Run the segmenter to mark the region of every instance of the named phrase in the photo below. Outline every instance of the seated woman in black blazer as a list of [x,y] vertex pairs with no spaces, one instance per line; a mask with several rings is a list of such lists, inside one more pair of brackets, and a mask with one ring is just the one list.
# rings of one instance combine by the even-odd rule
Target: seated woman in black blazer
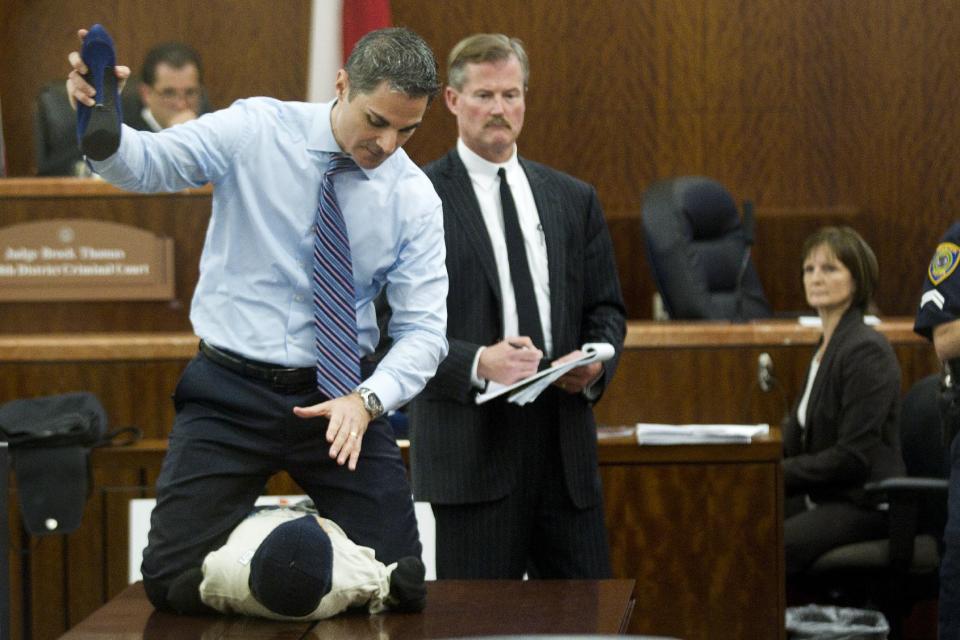
[[787,578],[797,575],[828,550],[841,545],[886,536],[886,513],[866,499],[862,489],[863,483],[904,474],[899,442],[900,368],[891,346],[881,334],[864,324],[863,318],[878,280],[876,256],[860,235],[848,227],[825,227],[808,238],[803,249],[803,283],[808,304],[816,310],[822,322],[823,334],[811,363],[803,395],[791,413],[783,431],[785,454],[783,465],[786,497],[784,534]]

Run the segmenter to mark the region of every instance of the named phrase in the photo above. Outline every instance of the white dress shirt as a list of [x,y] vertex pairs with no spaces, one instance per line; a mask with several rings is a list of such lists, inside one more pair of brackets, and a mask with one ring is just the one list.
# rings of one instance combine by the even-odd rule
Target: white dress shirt
[[518,316],[514,289],[510,272],[500,196],[500,182],[498,171],[503,166],[515,202],[529,268],[533,283],[541,326],[545,343],[544,347],[545,355],[549,357],[552,353],[550,289],[547,253],[544,234],[535,202],[527,177],[517,158],[516,145],[510,160],[501,164],[491,163],[470,150],[462,140],[458,140],[457,147],[458,153],[470,177],[493,249],[496,262],[503,305],[503,321],[504,337],[518,335]]
[[[252,98],[157,133],[138,131],[123,125],[119,151],[105,161],[91,163],[100,175],[122,189],[143,192],[176,191],[209,183],[214,185],[212,212],[206,235],[190,316],[196,334],[209,343],[255,360],[291,367],[311,367],[316,363],[312,279],[314,229],[322,176],[332,154],[342,152],[333,135],[329,118],[334,101],[324,104],[284,102],[268,98]],[[441,202],[428,179],[400,148],[376,169],[349,172],[336,176],[337,198],[345,219],[352,253],[360,354],[373,353],[379,337],[373,300],[386,283],[393,313],[389,331],[395,342],[372,376],[362,383],[376,393],[387,410],[395,409],[421,391],[447,353],[446,328],[447,279]]]

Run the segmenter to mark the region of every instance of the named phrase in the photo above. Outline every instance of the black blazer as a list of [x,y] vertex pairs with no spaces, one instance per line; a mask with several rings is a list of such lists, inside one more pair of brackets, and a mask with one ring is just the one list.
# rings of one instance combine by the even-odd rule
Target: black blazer
[[[504,398],[476,406],[470,374],[477,348],[503,339],[501,295],[493,250],[468,173],[455,149],[424,168],[443,203],[449,289],[447,304],[450,351],[423,392],[409,406],[412,488],[417,499],[438,503],[469,503],[502,498],[517,484],[522,463],[516,430],[504,418],[506,406]],[[590,185],[540,164],[521,159],[538,209],[547,248],[554,358],[581,347],[584,342],[608,342],[615,347],[616,356],[605,364],[601,385],[605,387],[613,374],[625,336],[625,314],[610,236],[596,192]],[[566,483],[573,502],[582,508],[600,501],[595,425],[591,405],[583,396],[566,394],[549,389],[529,407],[557,415],[561,454]]]
[[863,324],[863,314],[852,307],[841,319],[822,359],[808,402],[806,434],[802,436],[795,405],[784,428],[784,481],[787,495],[808,493],[814,501],[848,500],[860,504],[865,504],[862,486],[865,482],[903,475],[905,471],[899,444],[900,368],[893,350],[885,338],[875,330]]

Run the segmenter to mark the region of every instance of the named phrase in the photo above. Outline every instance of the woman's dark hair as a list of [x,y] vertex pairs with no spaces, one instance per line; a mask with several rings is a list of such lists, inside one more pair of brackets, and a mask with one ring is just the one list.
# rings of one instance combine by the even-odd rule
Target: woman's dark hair
[[861,312],[866,313],[878,284],[879,272],[877,259],[873,251],[863,238],[852,228],[845,226],[829,226],[820,229],[807,238],[803,246],[802,256],[805,262],[813,250],[821,246],[827,246],[836,257],[850,272],[855,284],[852,305],[859,308]]

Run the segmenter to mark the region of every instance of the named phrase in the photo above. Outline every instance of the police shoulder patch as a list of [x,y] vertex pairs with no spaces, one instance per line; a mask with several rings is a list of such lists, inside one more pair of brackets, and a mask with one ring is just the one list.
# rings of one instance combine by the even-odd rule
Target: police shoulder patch
[[960,246],[950,242],[945,242],[938,245],[928,268],[928,276],[933,285],[937,286],[952,274],[956,268],[958,263],[958,256],[960,256]]

